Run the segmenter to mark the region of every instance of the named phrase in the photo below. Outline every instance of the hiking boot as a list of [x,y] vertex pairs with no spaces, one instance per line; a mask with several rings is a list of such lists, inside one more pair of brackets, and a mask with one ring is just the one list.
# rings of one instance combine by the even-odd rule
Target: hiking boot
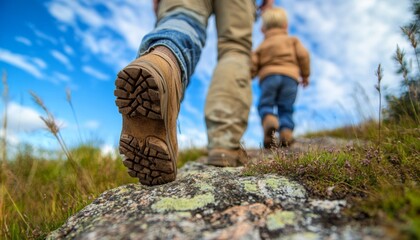
[[231,150],[225,149],[217,148],[209,151],[209,155],[208,157],[207,164],[210,165],[221,167],[236,167],[243,166],[248,161],[248,157],[244,149]]
[[282,130],[281,129],[280,136],[280,142],[282,147],[289,147],[292,143],[293,145],[294,140],[293,138],[293,134],[292,130],[286,128]]
[[157,185],[175,181],[177,172],[176,165],[178,149],[176,131],[176,122],[180,107],[180,101],[182,97],[181,75],[177,61],[168,48],[164,47],[158,47],[151,52],[135,60],[119,72],[115,82],[116,88],[114,92],[116,102],[123,119],[123,123],[119,146],[119,153],[125,156],[123,163],[128,169],[128,174],[139,179],[140,183],[146,185]]
[[268,149],[276,145],[275,136],[275,134],[277,130],[279,127],[279,123],[277,117],[273,115],[269,114],[268,114],[266,115],[265,115],[262,122],[263,122],[264,137],[264,141],[263,142],[264,148],[266,148]]

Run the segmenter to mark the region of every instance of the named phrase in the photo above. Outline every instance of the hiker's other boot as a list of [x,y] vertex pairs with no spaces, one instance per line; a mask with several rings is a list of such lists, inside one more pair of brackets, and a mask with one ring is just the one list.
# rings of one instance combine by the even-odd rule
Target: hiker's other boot
[[289,147],[294,142],[293,135],[293,131],[290,129],[285,128],[280,131],[280,142],[282,147]]
[[221,167],[237,167],[242,166],[248,162],[248,157],[246,151],[241,148],[232,150],[219,148],[216,148],[209,151],[209,155],[208,157],[207,164],[210,165]]
[[149,53],[135,60],[119,72],[115,82],[116,88],[114,93],[119,111],[122,115],[123,123],[119,146],[119,151],[124,157],[123,163],[128,169],[129,176],[138,178],[142,185],[157,185],[175,181],[177,172],[176,165],[178,149],[176,131],[176,122],[179,111],[182,96],[181,75],[177,60],[168,48],[160,46]]
[[275,134],[279,127],[279,123],[277,117],[273,115],[269,114],[265,115],[262,121],[263,129],[264,133],[264,137],[263,142],[264,148],[266,148],[268,149],[276,145],[275,142]]

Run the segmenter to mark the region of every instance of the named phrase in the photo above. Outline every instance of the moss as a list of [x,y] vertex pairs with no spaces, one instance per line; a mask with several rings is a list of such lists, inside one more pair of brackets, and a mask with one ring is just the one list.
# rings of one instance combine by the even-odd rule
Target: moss
[[195,185],[200,189],[200,190],[205,192],[210,191],[214,191],[214,186],[211,185],[205,182],[200,182]]
[[274,190],[278,189],[280,185],[280,180],[277,178],[271,178],[264,180],[264,181],[266,185],[267,186]]
[[283,211],[279,210],[267,216],[267,226],[268,230],[273,231],[279,230],[283,228],[287,225],[293,225],[294,221],[295,221],[296,217],[295,213],[290,211]]
[[168,211],[188,211],[198,209],[203,207],[210,203],[214,203],[214,195],[210,193],[205,193],[207,194],[197,195],[192,198],[168,198],[170,197],[163,198],[151,206],[153,207],[151,208],[159,212]]
[[242,182],[244,186],[245,191],[253,193],[257,193],[258,192],[258,188],[257,184],[251,181],[242,181]]

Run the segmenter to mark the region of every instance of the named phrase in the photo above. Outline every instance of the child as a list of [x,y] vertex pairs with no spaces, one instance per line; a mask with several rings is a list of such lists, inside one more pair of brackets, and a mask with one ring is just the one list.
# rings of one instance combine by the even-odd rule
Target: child
[[[261,95],[258,106],[258,111],[261,118],[264,132],[264,147],[269,149],[272,145],[275,131],[280,131],[280,142],[281,146],[289,146],[293,141],[293,131],[294,127],[293,116],[293,107],[296,97],[298,84],[300,83],[305,87],[309,84],[310,66],[309,53],[297,38],[289,36],[287,32],[288,25],[286,13],[282,8],[274,8],[268,10],[263,13],[262,18],[263,24],[261,29],[265,36],[265,38],[261,45],[252,53],[252,67],[251,71],[254,78],[257,74],[260,80]],[[274,111],[277,106],[277,112]]]

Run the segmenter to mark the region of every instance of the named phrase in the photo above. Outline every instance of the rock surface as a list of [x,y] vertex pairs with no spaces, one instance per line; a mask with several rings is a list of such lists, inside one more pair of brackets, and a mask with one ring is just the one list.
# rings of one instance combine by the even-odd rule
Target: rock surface
[[189,163],[180,170],[177,180],[165,185],[150,187],[134,184],[119,187],[105,192],[93,202],[68,220],[64,225],[49,235],[46,239],[380,239],[385,239],[380,229],[360,226],[354,223],[349,223],[342,220],[341,212],[346,203],[345,201],[331,201],[309,198],[304,188],[298,183],[276,175],[243,176],[240,168],[219,168],[208,166],[198,163]]

